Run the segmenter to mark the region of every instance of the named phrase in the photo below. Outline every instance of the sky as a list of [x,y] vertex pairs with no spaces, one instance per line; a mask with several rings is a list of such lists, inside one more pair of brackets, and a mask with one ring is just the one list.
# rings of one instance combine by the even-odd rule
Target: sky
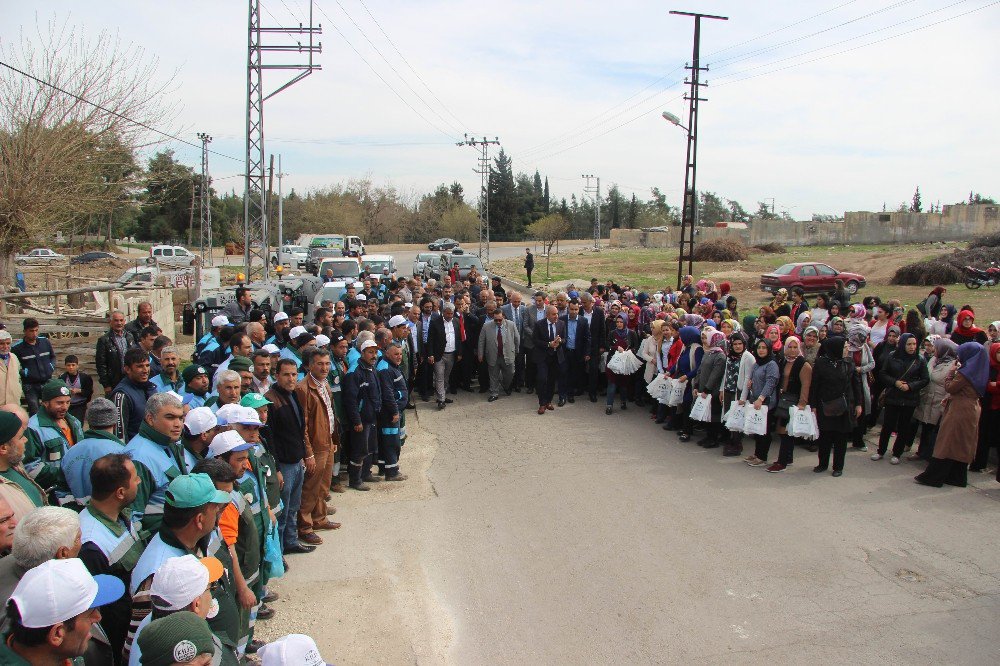
[[[997,168],[1000,50],[995,47],[1000,21],[998,0],[690,0],[686,2],[494,1],[317,0],[313,20],[323,26],[321,68],[265,104],[265,150],[282,157],[285,190],[305,191],[364,176],[416,198],[442,183],[461,182],[471,202],[480,187],[474,148],[456,145],[465,134],[498,139],[518,172],[548,176],[553,197],[583,196],[583,173],[600,176],[603,195],[611,184],[644,200],[656,186],[676,205],[683,190],[686,132],[661,118],[663,110],[687,119],[683,66],[691,59],[693,19],[668,14],[673,9],[729,16],[729,21],[702,21],[703,97],[699,114],[698,187],[741,202],[748,210],[764,199],[798,219],[844,211],[894,209],[920,187],[924,204],[963,201],[971,190],[1000,197]],[[139,43],[172,89],[166,102],[177,108],[172,124],[161,129],[194,142],[198,131],[214,136],[210,166],[216,189],[241,191],[245,142],[247,3],[227,0],[157,2],[1,0],[0,50],[10,53],[24,39],[37,41],[37,26],[53,21],[88,37],[107,30],[126,44]],[[262,25],[295,25],[308,19],[309,0],[262,0]],[[199,165],[199,149],[167,140],[182,162]],[[287,72],[265,72],[265,90],[274,90],[287,78]],[[265,53],[265,63],[295,62],[287,53]],[[291,44],[292,38],[274,35],[267,43]]]

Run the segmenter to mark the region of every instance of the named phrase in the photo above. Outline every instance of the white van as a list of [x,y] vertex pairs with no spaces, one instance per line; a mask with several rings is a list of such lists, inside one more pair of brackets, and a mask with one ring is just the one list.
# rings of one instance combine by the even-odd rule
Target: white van
[[155,245],[150,248],[150,255],[145,262],[149,265],[156,265],[161,264],[175,266],[193,266],[199,257],[181,246],[161,245]]

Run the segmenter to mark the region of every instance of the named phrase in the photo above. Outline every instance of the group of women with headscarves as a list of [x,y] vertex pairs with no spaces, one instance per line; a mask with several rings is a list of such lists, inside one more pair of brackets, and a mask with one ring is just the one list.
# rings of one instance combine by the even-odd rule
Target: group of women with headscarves
[[[893,465],[905,460],[926,462],[928,468],[915,479],[926,486],[967,485],[967,471],[984,471],[1000,433],[1000,320],[983,330],[975,325],[975,313],[969,305],[958,310],[942,301],[945,289],[938,287],[918,309],[907,311],[896,301],[883,303],[876,297],[868,297],[865,304],[842,304],[830,296],[820,295],[811,309],[798,292],[790,302],[781,289],[770,303],[738,322],[734,313],[661,308],[646,333],[635,331],[635,315],[626,308],[609,309],[615,322],[608,344],[612,354],[631,348],[646,363],[640,379],[647,384],[660,374],[684,383],[684,400],[677,408],[654,404],[652,416],[668,430],[676,430],[682,443],[691,440],[697,425],[688,415],[696,398],[711,395],[712,411],[698,444],[707,449],[722,447],[724,456],[742,456],[744,434],[726,430],[725,417],[736,403],[751,409],[768,408],[767,433],[753,436],[754,452],[745,458],[748,465],[782,473],[793,463],[796,449],[805,448],[819,455],[814,472],[842,476],[848,447],[867,452],[866,432],[881,425],[872,461],[888,457]],[[813,442],[790,435],[788,423],[791,407],[814,412],[820,436]],[[630,379],[610,376],[606,410],[610,415],[616,395],[622,395],[622,409],[627,408],[621,385]],[[776,460],[768,462],[775,436],[780,440]],[[698,282],[697,289],[714,286]]]

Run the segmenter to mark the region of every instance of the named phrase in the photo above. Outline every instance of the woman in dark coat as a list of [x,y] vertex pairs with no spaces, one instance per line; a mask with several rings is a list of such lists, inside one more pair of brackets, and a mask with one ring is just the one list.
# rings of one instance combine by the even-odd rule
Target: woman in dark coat
[[883,425],[879,436],[878,449],[870,458],[875,461],[880,460],[886,454],[890,437],[894,431],[896,436],[892,451],[891,464],[899,464],[903,451],[911,445],[916,433],[916,424],[913,418],[914,412],[920,401],[920,392],[930,382],[927,366],[919,355],[919,349],[916,338],[910,333],[901,335],[894,352],[885,359],[879,375],[880,382],[885,388],[885,407]]
[[[608,358],[609,363],[616,353],[631,350],[634,354],[637,350],[639,342],[636,333],[628,328],[628,315],[621,311],[614,320],[614,326],[609,330],[607,342]],[[632,383],[632,375],[619,375],[606,368],[606,376],[608,382],[606,404],[606,414],[611,414],[613,410],[613,405],[616,392],[620,394],[622,411],[627,409],[627,392]]]
[[966,487],[968,467],[974,458],[976,451],[980,410],[980,399],[985,393],[989,377],[989,363],[987,351],[982,345],[974,342],[968,342],[961,345],[958,350],[959,368],[946,383],[947,396],[945,403],[933,454],[926,470],[914,479],[918,483],[939,488],[945,483],[960,487]]
[[833,452],[833,467],[832,476],[839,477],[843,473],[848,437],[862,413],[862,400],[855,388],[853,361],[844,357],[845,339],[840,337],[832,337],[823,341],[812,375],[808,402],[816,416],[819,429],[818,451],[818,464],[813,471],[818,474],[827,470],[831,452]]

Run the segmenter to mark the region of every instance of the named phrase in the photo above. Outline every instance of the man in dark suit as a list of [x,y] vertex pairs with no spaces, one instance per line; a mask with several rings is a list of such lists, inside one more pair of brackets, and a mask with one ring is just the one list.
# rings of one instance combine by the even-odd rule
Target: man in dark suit
[[586,363],[587,389],[591,402],[597,402],[597,397],[600,358],[606,349],[606,342],[608,333],[606,316],[603,309],[595,306],[595,301],[591,293],[583,293],[580,297],[582,309],[579,315],[588,322],[591,349],[589,362]]
[[591,344],[589,326],[587,320],[580,315],[581,306],[577,299],[573,299],[568,303],[567,314],[559,318],[566,328],[566,338],[565,351],[567,362],[567,377],[560,389],[560,406],[567,400],[571,403],[575,402],[575,396],[582,394],[584,385],[586,381],[586,365],[591,357]]
[[445,303],[441,315],[437,315],[430,320],[428,336],[425,351],[427,362],[433,369],[435,391],[438,409],[444,409],[445,405],[453,402],[447,395],[449,378],[455,363],[461,361],[464,339],[464,327],[461,318],[456,316],[454,303]]
[[537,372],[535,363],[534,346],[534,331],[537,322],[545,318],[546,296],[545,292],[534,292],[533,303],[526,307],[524,320],[522,325],[521,336],[522,345],[525,349],[525,385],[529,394],[535,390]]
[[[549,305],[545,312],[545,318],[536,323],[533,331],[534,343],[534,358],[537,371],[536,384],[539,405],[538,414],[542,415],[547,410],[554,409],[551,402],[557,380],[561,396],[565,393],[565,380],[566,358],[565,346],[566,334],[565,323],[559,320],[557,307]],[[560,397],[559,406],[565,405],[565,400]]]
[[428,362],[428,357],[432,355],[428,351],[430,324],[438,315],[434,314],[434,300],[429,296],[424,296],[420,304],[420,314],[415,323],[416,327],[417,354],[418,360],[415,380],[415,384],[422,400],[426,402],[433,387],[433,364]]
[[[512,322],[519,337],[523,340],[525,333],[524,327],[526,320],[527,308],[521,303],[522,299],[520,292],[512,290],[509,294],[509,302],[500,308],[506,321]],[[520,392],[522,386],[525,382],[525,354],[528,348],[522,341],[516,351],[514,376],[512,389],[516,392]]]

